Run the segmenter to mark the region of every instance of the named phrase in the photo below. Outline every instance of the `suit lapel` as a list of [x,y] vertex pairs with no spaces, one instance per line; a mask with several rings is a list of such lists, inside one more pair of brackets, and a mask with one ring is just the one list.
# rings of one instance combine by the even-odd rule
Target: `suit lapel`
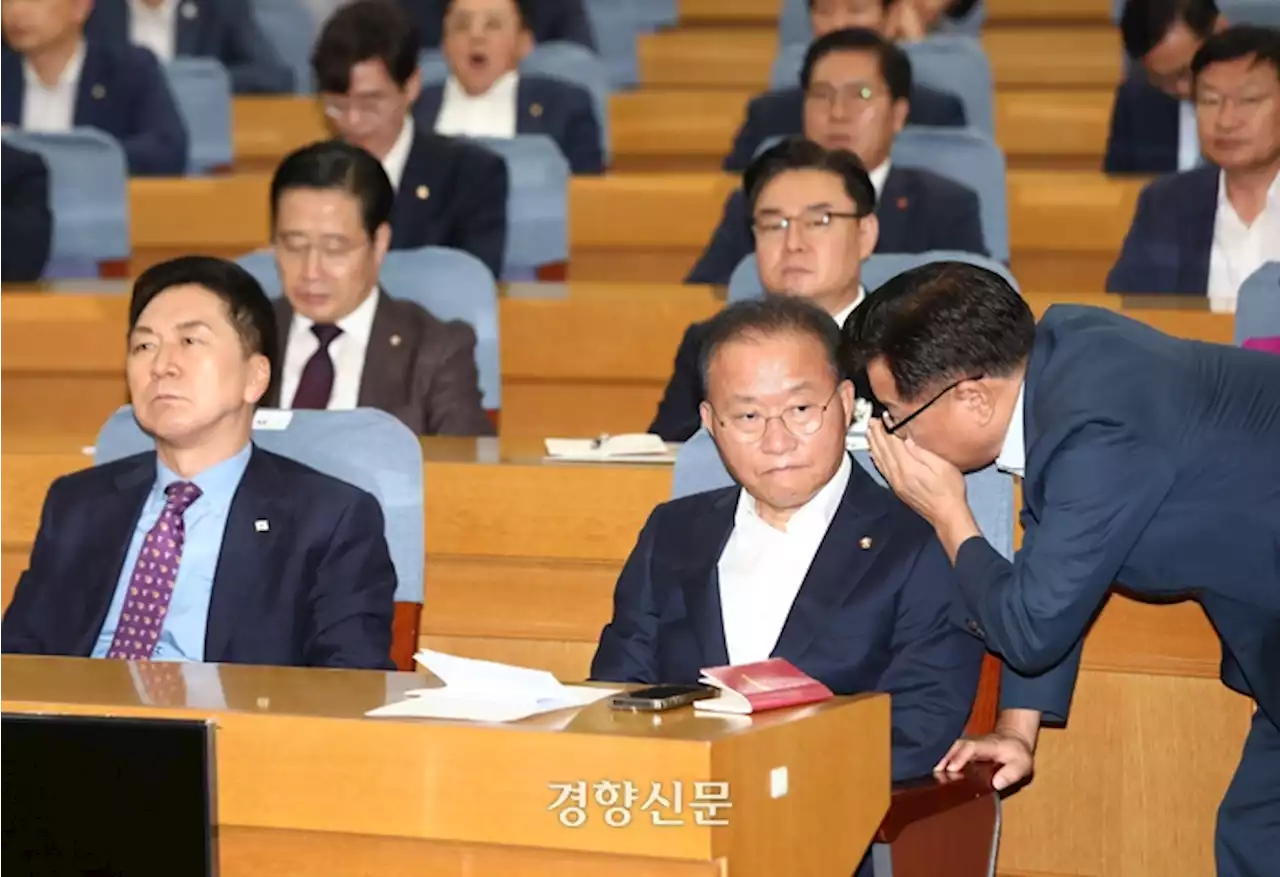
[[688,532],[688,550],[682,554],[693,561],[679,570],[686,611],[700,648],[699,667],[723,666],[729,662],[725,640],[717,564],[732,532],[739,490],[727,490],[717,497],[710,509],[695,520]]
[[427,87],[423,90],[415,107],[414,114],[417,118],[421,119],[425,126],[433,130],[438,120],[443,101],[444,85]]
[[74,125],[109,129],[108,108],[108,85],[102,56],[92,43],[86,42],[86,50],[84,63],[78,86],[74,117]]
[[278,564],[280,552],[288,549],[293,528],[286,507],[280,504],[286,490],[271,456],[255,446],[243,477],[231,503],[214,578],[206,631],[204,660],[213,663],[226,661],[236,627],[241,624],[252,603],[251,593],[279,587]]
[[174,53],[176,57],[199,55],[199,41],[202,25],[201,18],[204,11],[196,0],[178,0],[175,16]]
[[1179,275],[1177,279],[1177,291],[1188,293],[1203,294],[1207,291],[1216,214],[1220,171],[1215,167],[1206,167],[1195,170],[1194,187],[1187,201],[1187,208],[1179,225],[1181,240],[1180,250],[1185,255],[1179,262]]
[[81,633],[74,654],[86,656],[90,655],[106,618],[131,544],[134,530],[155,480],[155,453],[142,456],[135,466],[117,476],[115,480],[117,491],[102,499],[95,509],[92,522],[94,547],[87,555],[105,560],[85,568],[82,583],[86,598],[77,605],[67,607],[68,611],[80,613],[81,620],[77,627]]
[[3,124],[17,126],[21,124],[25,91],[25,78],[20,55],[6,46],[3,50],[3,63],[0,69],[0,104],[2,104],[2,118]]
[[405,337],[395,314],[396,303],[380,288],[366,353],[357,403],[362,407],[372,407],[393,411],[398,407],[401,395],[395,391],[403,384],[409,372],[409,364],[412,353],[409,339]]
[[392,248],[402,247],[407,240],[428,241],[434,237],[426,228],[432,225],[433,213],[432,209],[434,182],[432,175],[434,167],[429,152],[428,135],[415,125],[414,136],[394,204],[392,230]]
[[284,366],[293,315],[291,306],[287,298],[282,296],[273,302],[276,320],[277,340],[277,360],[275,364],[276,373],[272,377],[269,388],[261,403],[263,407],[280,408]]
[[896,168],[891,168],[881,194],[876,212],[880,230],[875,251],[885,253],[910,252],[915,249],[911,242],[911,231],[910,214],[913,190],[910,175]]
[[522,77],[518,81],[515,128],[517,134],[539,134],[546,133],[545,115],[545,106],[537,100],[534,93],[536,90],[526,78]]
[[813,641],[835,615],[834,611],[858,585],[886,542],[894,535],[885,524],[886,501],[883,492],[858,464],[853,463],[848,484],[836,513],[802,583],[772,654],[796,664]]

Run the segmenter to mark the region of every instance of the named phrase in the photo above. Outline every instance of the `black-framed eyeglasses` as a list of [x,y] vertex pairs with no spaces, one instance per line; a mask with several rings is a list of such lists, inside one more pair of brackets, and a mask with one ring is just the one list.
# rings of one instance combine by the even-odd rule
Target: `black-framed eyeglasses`
[[[838,385],[824,405],[802,404],[789,406],[777,415],[763,416],[755,412],[748,412],[723,419],[716,415],[717,422],[732,434],[735,439],[746,442],[760,440],[766,432],[770,421],[778,419],[792,435],[799,438],[811,436],[818,432],[824,421],[825,413],[838,395],[840,389]],[[715,409],[711,406],[713,414]]]
[[829,209],[809,209],[794,217],[777,214],[766,214],[752,219],[752,227],[758,237],[784,234],[795,222],[799,229],[805,232],[820,232],[831,227],[835,219],[857,220],[863,218],[856,212],[837,211]]
[[891,436],[922,414],[947,394],[955,389],[964,382],[981,380],[984,376],[980,374],[960,379],[948,385],[909,415],[899,421],[895,420],[886,412],[883,418],[885,425],[885,432]]

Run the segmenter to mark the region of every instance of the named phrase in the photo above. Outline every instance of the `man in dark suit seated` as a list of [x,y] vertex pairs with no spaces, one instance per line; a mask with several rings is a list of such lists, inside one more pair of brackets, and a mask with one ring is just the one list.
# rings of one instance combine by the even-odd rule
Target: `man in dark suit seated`
[[[533,0],[529,7],[528,26],[536,42],[573,42],[595,51],[596,45],[593,31],[583,0]],[[439,47],[445,42],[445,19],[450,0],[399,0],[400,4],[413,19],[418,29],[423,48],[431,49]]]
[[772,297],[731,305],[711,320],[701,361],[707,392],[699,413],[729,471],[740,485],[690,496],[657,506],[647,521],[616,585],[613,618],[603,630],[590,672],[593,680],[642,683],[696,683],[702,668],[783,658],[841,695],[878,691],[892,695],[892,774],[895,781],[928,774],[964,726],[972,707],[984,648],[958,624],[957,586],[946,557],[928,525],[881,487],[845,452],[845,435],[853,414],[854,391],[837,364],[838,328],[824,311],[796,297]]
[[[865,296],[859,266],[875,247],[881,225],[875,215],[876,198],[873,183],[855,154],[842,150],[829,151],[803,138],[793,138],[769,148],[753,163],[743,178],[755,232],[754,244],[761,284],[769,293],[804,298],[824,309],[840,327]],[[671,377],[649,431],[673,442],[688,440],[701,426],[699,406],[705,396],[699,362],[710,323],[691,324],[680,342]],[[858,398],[868,398],[870,393],[864,372],[852,376]]]
[[[912,89],[910,63],[901,49],[871,31],[856,29],[832,32],[811,44],[801,76],[805,87],[804,136],[828,149],[845,149],[856,153],[869,172],[876,189],[880,230],[876,253],[912,253],[943,249],[987,254],[981,228],[978,196],[974,191],[927,170],[891,166],[890,154],[894,139],[905,124]],[[726,284],[736,266],[752,249],[751,226],[747,202],[741,190],[734,192],[726,202],[723,217],[708,246],[687,277],[687,283]]]
[[529,28],[531,0],[451,0],[447,5],[443,49],[451,74],[445,83],[425,86],[414,113],[440,135],[510,138],[518,134],[543,134],[551,137],[566,157],[574,174],[600,174],[604,168],[600,129],[589,93],[583,88],[556,79],[521,74],[517,66],[533,46]]
[[366,150],[380,160],[396,192],[391,241],[392,249],[444,246],[468,251],[482,260],[497,277],[501,272],[507,229],[508,170],[502,158],[490,150],[466,140],[439,135],[414,121],[412,109],[420,94],[419,45],[410,17],[391,0],[356,0],[338,10],[324,25],[311,58],[325,113],[338,136]]
[[[391,236],[389,223],[395,195],[379,162],[362,149],[338,140],[306,146],[283,159],[271,183],[271,208],[275,255],[285,297],[274,302],[281,354],[280,378],[264,401],[271,407],[324,409],[379,408],[394,415],[418,434],[491,435],[494,429],[482,407],[475,356],[476,336],[472,327],[460,321],[444,322],[413,301],[391,297],[379,287],[378,276]],[[422,285],[437,282],[430,276],[421,277]]]
[[1191,170],[1200,163],[1200,146],[1196,133],[1196,116],[1191,89],[1190,61],[1205,38],[1226,25],[1213,0],[1128,0],[1122,13],[1120,26],[1123,43],[1133,68],[1116,91],[1103,170],[1111,174],[1152,174]]
[[[724,170],[740,171],[746,168],[762,144],[772,138],[799,134],[803,130],[807,84],[802,78],[801,87],[766,91],[750,100],[743,124],[735,136],[733,147],[723,163]],[[808,0],[810,17],[815,40],[843,29],[864,28],[885,35],[889,26],[889,9],[896,0]],[[957,96],[916,83],[910,88],[907,124],[962,128],[967,122],[963,104]]]
[[45,161],[39,156],[2,142],[0,161],[3,179],[0,186],[3,202],[0,218],[2,224],[3,282],[32,282],[40,278],[49,257],[52,234],[52,216],[49,200],[49,174]]
[[18,0],[0,5],[4,36],[0,81],[3,124],[33,131],[64,132],[76,127],[94,127],[120,141],[131,175],[182,175],[188,161],[188,135],[163,71],[150,51],[136,46],[115,46],[84,38],[84,27],[92,5],[91,0]]
[[1207,296],[1213,310],[1232,312],[1240,284],[1267,261],[1280,260],[1280,30],[1242,25],[1231,27],[1208,38],[1196,54],[1192,64],[1201,146],[1211,165],[1191,171],[1162,177],[1146,187],[1140,195],[1133,222],[1107,281],[1107,291],[1127,293],[1172,293]]
[[249,0],[96,0],[86,30],[95,38],[119,44],[130,43],[148,48],[164,64],[176,57],[202,57],[217,60],[227,68],[235,93],[291,93],[294,89],[294,76],[256,22]]
[[250,438],[254,410],[274,377],[276,332],[271,305],[252,276],[232,263],[209,257],[183,257],[148,268],[136,281],[130,302],[126,375],[138,423],[155,440],[157,449],[58,478],[49,488],[28,568],[20,578],[0,630],[3,651],[44,655],[388,669],[396,576],[385,539],[383,515],[377,500],[360,489],[254,446]]

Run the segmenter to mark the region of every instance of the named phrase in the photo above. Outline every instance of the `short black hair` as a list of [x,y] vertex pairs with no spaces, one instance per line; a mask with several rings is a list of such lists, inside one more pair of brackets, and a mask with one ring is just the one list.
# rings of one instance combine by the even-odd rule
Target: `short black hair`
[[699,354],[699,371],[704,399],[707,394],[709,368],[717,352],[727,344],[750,337],[772,337],[784,334],[794,334],[810,336],[822,345],[833,375],[838,383],[843,377],[839,354],[841,342],[840,333],[834,320],[827,312],[806,299],[782,295],[767,295],[762,298],[745,300],[728,305],[705,324],[706,331]]
[[[896,0],[880,0],[881,7],[886,10],[892,6]],[[810,13],[812,12],[815,6],[816,0],[807,0],[807,7]]]
[[1182,22],[1194,33],[1203,38],[1212,33],[1219,15],[1219,11],[1215,0],[1126,0],[1120,19],[1120,28],[1124,49],[1132,60],[1139,61],[1162,41],[1176,23]]
[[900,396],[912,401],[937,384],[979,375],[994,377],[1008,376],[1029,356],[1035,337],[1035,319],[1028,305],[1008,281],[993,271],[963,262],[934,262],[901,273],[876,290],[851,315],[844,328],[843,366],[850,373],[863,369],[873,360],[883,356]]
[[1253,63],[1269,63],[1280,78],[1280,29],[1250,25],[1236,25],[1227,28],[1207,38],[1196,53],[1191,63],[1192,76],[1198,77],[1205,68],[1211,64],[1253,57]]
[[[516,9],[517,15],[523,29],[532,29],[531,6],[532,0],[511,0]],[[447,15],[457,0],[444,0],[442,12],[442,17]],[[417,0],[417,2],[422,2],[422,0]]]
[[299,148],[285,157],[278,166],[272,179],[270,191],[271,225],[275,228],[281,198],[286,191],[299,188],[343,191],[360,201],[362,220],[367,233],[371,239],[379,227],[390,222],[396,194],[381,163],[370,153],[358,146],[334,139],[315,143]]
[[845,190],[855,205],[855,211],[860,218],[875,212],[876,202],[875,188],[861,160],[853,153],[842,149],[828,150],[816,143],[803,137],[791,137],[765,150],[753,160],[744,173],[743,188],[748,199],[749,209],[753,212],[760,193],[767,184],[785,172],[799,170],[817,170],[834,174],[842,180]]
[[357,64],[371,60],[381,60],[392,80],[402,88],[419,68],[420,37],[412,16],[393,0],[355,0],[336,11],[324,24],[311,55],[311,63],[319,92],[345,95],[349,91],[351,69]]
[[909,99],[913,84],[912,70],[909,58],[901,48],[875,31],[864,28],[849,28],[829,33],[815,40],[807,49],[800,76],[800,87],[807,92],[810,86],[814,69],[819,62],[828,55],[838,52],[868,52],[876,56],[881,74],[894,101]]
[[176,286],[195,285],[208,290],[220,298],[226,306],[229,320],[236,331],[246,355],[261,354],[268,360],[273,383],[276,379],[279,341],[274,308],[257,280],[246,270],[234,262],[208,255],[188,255],[158,263],[143,271],[133,284],[129,309],[128,332],[133,332],[143,311],[160,294]]

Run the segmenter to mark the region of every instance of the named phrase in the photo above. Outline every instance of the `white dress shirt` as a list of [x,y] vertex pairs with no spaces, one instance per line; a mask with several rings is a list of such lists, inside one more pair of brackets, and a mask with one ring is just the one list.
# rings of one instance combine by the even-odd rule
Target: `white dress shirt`
[[860,285],[858,294],[854,301],[832,317],[840,328],[843,328],[848,318],[856,308],[866,298],[865,288]]
[[882,196],[883,192],[891,167],[891,161],[887,158],[882,164],[868,173],[874,189],[878,203]]
[[1179,101],[1179,134],[1177,160],[1178,171],[1186,171],[1198,167],[1201,161],[1202,154],[1199,136],[1196,109],[1193,101]]
[[446,135],[478,137],[511,138],[516,135],[517,117],[518,72],[510,71],[497,79],[486,93],[475,96],[468,95],[454,77],[450,76],[444,86],[441,106],[436,120],[435,132]]
[[1240,284],[1268,261],[1280,261],[1280,173],[1274,178],[1268,190],[1264,207],[1249,226],[1241,220],[1227,195],[1225,174],[1220,173],[1207,291],[1211,310],[1217,313],[1234,313]]
[[[375,313],[380,293],[376,287],[356,309],[335,324],[343,331],[330,343],[329,352],[334,365],[334,381],[328,410],[347,410],[357,407],[360,387]],[[319,348],[319,340],[311,330],[315,321],[295,312],[291,322],[283,366],[280,398],[282,408],[291,407],[306,363]]]
[[139,0],[129,0],[129,31],[131,43],[149,49],[162,64],[172,60],[176,51],[176,19],[178,0],[162,0],[155,8]]
[[995,464],[999,470],[1021,477],[1025,477],[1026,454],[1025,443],[1024,403],[1025,397],[1025,380],[1020,386],[1012,417],[1003,443]]
[[71,130],[75,123],[75,108],[85,57],[85,44],[82,40],[55,83],[49,87],[45,85],[28,62],[24,60],[24,99],[21,126],[24,130],[47,132],[65,132]]
[[729,661],[732,665],[768,660],[776,644],[800,588],[843,498],[851,472],[851,459],[846,453],[834,477],[806,504],[794,512],[783,531],[772,527],[758,516],[756,500],[745,490],[740,491],[733,531],[717,563],[722,619]]
[[412,146],[414,134],[414,128],[411,118],[406,116],[396,140],[381,163],[391,183],[393,190],[398,191]]

